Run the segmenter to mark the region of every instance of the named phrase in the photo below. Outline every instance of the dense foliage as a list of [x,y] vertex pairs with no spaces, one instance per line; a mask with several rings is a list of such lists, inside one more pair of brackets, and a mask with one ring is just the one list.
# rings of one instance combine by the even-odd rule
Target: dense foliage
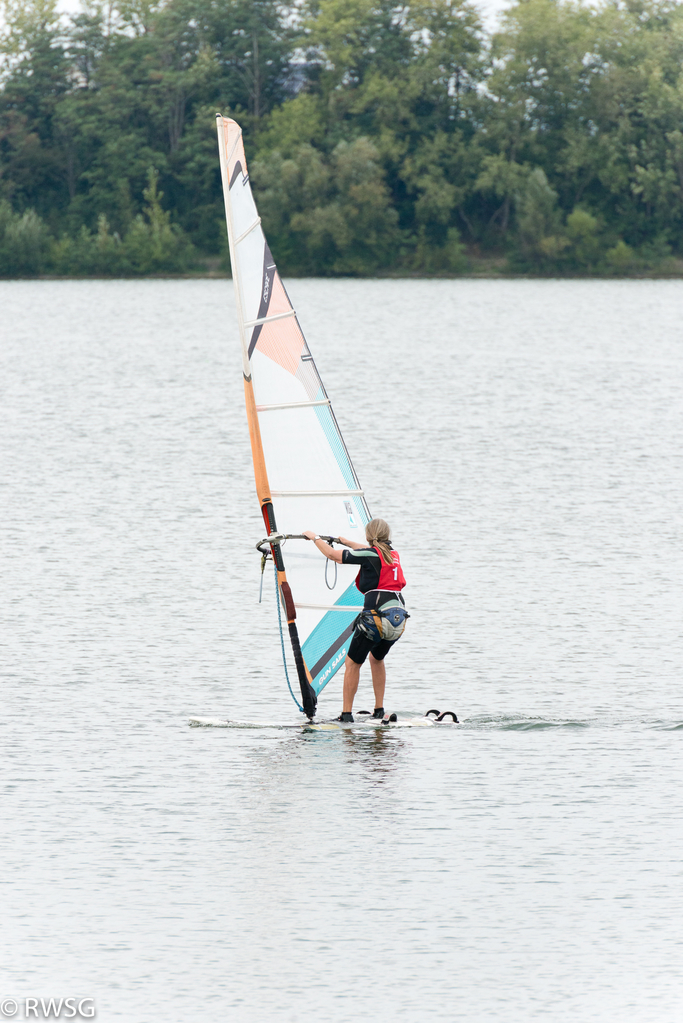
[[255,191],[273,252],[284,272],[314,274],[397,272],[458,273],[477,260],[519,271],[602,273],[674,268],[683,252],[683,7],[668,0],[517,0],[494,35],[487,37],[470,0],[304,0],[288,7],[271,0],[85,0],[81,13],[68,19],[56,12],[56,0],[1,0],[3,56],[0,72],[0,274],[180,272],[197,264],[202,256],[225,256],[214,112],[230,113],[243,124]]

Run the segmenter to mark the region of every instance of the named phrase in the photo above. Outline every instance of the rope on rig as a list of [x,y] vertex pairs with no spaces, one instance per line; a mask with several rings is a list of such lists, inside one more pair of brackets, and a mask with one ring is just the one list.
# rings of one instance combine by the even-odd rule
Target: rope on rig
[[277,567],[274,562],[276,599],[278,614],[278,620],[281,642],[282,654],[284,670],[288,688],[293,699],[299,710],[304,713],[303,708],[297,699],[292,689],[289,678],[286,660],[286,654],[281,615],[281,604],[277,573]]

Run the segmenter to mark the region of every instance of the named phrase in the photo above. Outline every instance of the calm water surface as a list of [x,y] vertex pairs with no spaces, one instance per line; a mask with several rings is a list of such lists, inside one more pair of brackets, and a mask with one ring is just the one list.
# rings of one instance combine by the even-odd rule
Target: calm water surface
[[[189,714],[297,720],[282,676],[272,583],[258,607],[260,517],[253,489],[231,286],[222,281],[0,282],[2,518],[2,944],[0,997],[93,997],[101,1023],[420,1021],[676,1023],[683,1019],[681,826],[683,483],[683,286],[680,282],[464,281],[300,281],[289,286],[373,512],[390,520],[409,582],[410,628],[391,656],[387,705],[401,713],[454,708],[464,723],[458,728],[345,734],[189,729]],[[322,694],[323,714],[340,710],[339,677]],[[369,679],[363,674],[357,707],[373,706]]]

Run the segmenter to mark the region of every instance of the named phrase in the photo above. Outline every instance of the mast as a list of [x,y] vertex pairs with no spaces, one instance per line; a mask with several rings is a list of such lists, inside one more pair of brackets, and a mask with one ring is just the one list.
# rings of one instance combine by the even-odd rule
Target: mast
[[[223,115],[216,113],[220,161],[230,255],[240,340],[242,349],[245,402],[251,446],[257,496],[268,535],[276,533],[277,529],[253,388],[247,334],[245,325],[243,288],[236,252],[233,218],[230,199],[230,185],[228,166],[232,152],[228,154]],[[280,543],[271,543],[270,548],[276,568],[279,592],[285,608],[291,644],[302,696],[303,711],[309,718],[313,718],[317,704],[317,696],[312,684],[312,679],[302,654],[296,621],[296,609],[287,577]],[[232,145],[233,151],[242,135],[241,128]]]

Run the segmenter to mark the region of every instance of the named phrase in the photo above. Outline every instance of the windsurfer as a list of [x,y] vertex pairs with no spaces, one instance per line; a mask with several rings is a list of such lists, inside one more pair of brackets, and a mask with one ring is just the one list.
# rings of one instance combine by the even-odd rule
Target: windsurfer
[[[365,595],[363,611],[381,611],[389,606],[405,605],[401,592],[406,584],[398,555],[390,543],[391,529],[383,519],[375,518],[368,523],[365,530],[368,547],[340,536],[339,541],[347,549],[337,550],[311,530],[302,533],[331,561],[360,566],[355,586]],[[384,699],[386,679],[385,656],[397,640],[373,637],[358,623],[352,635],[345,662],[343,689],[343,709],[339,721],[353,722],[352,708],[359,683],[360,669],[368,654],[375,698],[374,718],[384,718]]]

